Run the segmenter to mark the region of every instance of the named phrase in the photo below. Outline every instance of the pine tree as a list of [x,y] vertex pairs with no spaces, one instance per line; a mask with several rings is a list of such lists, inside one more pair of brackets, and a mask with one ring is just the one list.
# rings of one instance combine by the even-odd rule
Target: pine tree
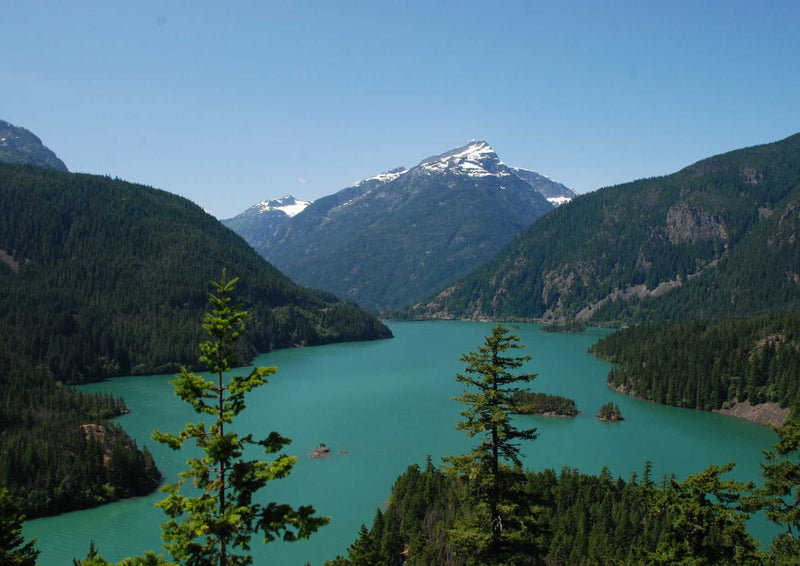
[[40,551],[34,548],[35,540],[25,542],[22,533],[24,517],[19,511],[10,493],[4,489],[0,489],[0,564],[11,566],[34,566]]
[[750,516],[743,503],[743,496],[752,489],[752,485],[732,480],[722,480],[721,476],[731,471],[735,465],[731,463],[723,466],[713,465],[703,472],[688,476],[683,483],[671,479],[667,488],[652,493],[654,514],[667,513],[671,520],[659,544],[657,551],[648,557],[649,564],[708,566],[719,564],[763,564],[764,557],[758,550],[758,543],[747,531],[745,522]]
[[[265,506],[253,502],[254,496],[269,480],[285,478],[290,472],[297,458],[278,453],[291,441],[272,431],[264,440],[254,441],[251,434],[241,436],[231,431],[233,420],[245,407],[245,393],[268,382],[266,378],[277,371],[275,367],[257,367],[246,377],[227,375],[237,363],[235,345],[244,332],[247,314],[240,306],[232,304],[231,296],[237,279],[227,280],[224,269],[220,283],[212,282],[215,292],[209,294],[211,312],[206,313],[203,326],[211,338],[201,344],[201,361],[217,379],[210,381],[183,368],[173,383],[178,397],[191,405],[198,414],[211,415],[213,420],[207,430],[205,422],[190,423],[177,435],[155,431],[152,438],[176,450],[191,438],[205,455],[188,459],[189,469],[180,473],[178,482],[161,488],[169,495],[158,504],[171,519],[162,525],[165,547],[179,563],[223,566],[251,564],[253,559],[247,554],[234,554],[235,550],[248,552],[253,533],[263,533],[265,543],[280,537],[288,542],[307,537],[330,520],[314,516],[315,510],[310,506],[293,507],[272,502]],[[247,445],[260,445],[266,454],[278,454],[273,461],[244,460],[243,456]],[[181,487],[190,479],[201,493],[192,497],[181,495]]]
[[511,420],[515,405],[512,398],[522,390],[516,385],[534,380],[535,374],[512,374],[509,370],[517,369],[530,360],[530,356],[506,356],[507,351],[522,348],[517,337],[501,324],[497,324],[478,351],[465,354],[460,359],[467,364],[464,374],[457,374],[457,381],[467,385],[468,390],[454,399],[468,406],[461,414],[466,419],[459,422],[456,429],[464,430],[469,437],[477,436],[482,440],[469,454],[444,458],[453,473],[466,478],[471,486],[475,505],[471,507],[471,513],[461,518],[458,525],[450,533],[454,546],[475,557],[479,563],[514,563],[516,555],[532,553],[536,546],[536,526],[532,521],[536,513],[527,508],[522,492],[524,477],[521,466],[519,441],[536,439],[536,429],[518,429]]
[[763,487],[757,490],[750,502],[754,508],[763,508],[768,519],[781,527],[785,530],[772,540],[772,550],[778,564],[795,564],[800,563],[800,492],[800,421],[791,418],[781,427],[776,430],[780,440],[770,450],[765,451],[766,463],[762,463],[762,475],[765,481]]

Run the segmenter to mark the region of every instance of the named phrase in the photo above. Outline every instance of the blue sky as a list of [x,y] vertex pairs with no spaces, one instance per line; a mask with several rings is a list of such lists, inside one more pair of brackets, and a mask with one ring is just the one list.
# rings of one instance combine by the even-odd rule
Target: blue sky
[[72,1],[0,0],[3,48],[0,52],[0,118],[33,131],[75,171],[111,175],[186,196],[220,218],[231,217],[258,201],[287,194],[313,200],[393,167],[416,165],[421,159],[476,139],[487,140],[506,163],[533,169],[582,192],[638,178],[671,173],[704,157],[741,147],[776,141],[800,130],[800,2],[644,2],[346,2],[282,2]]

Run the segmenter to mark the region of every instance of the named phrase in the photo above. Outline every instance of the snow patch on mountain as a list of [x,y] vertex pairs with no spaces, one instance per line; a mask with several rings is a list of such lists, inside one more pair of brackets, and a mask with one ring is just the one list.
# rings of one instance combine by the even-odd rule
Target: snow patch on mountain
[[264,213],[274,211],[282,212],[290,217],[295,216],[304,210],[307,206],[311,204],[311,201],[305,201],[299,200],[290,195],[286,195],[278,199],[263,201],[251,207],[260,213]]
[[509,176],[513,174],[507,170],[505,165],[499,158],[494,150],[485,141],[473,141],[464,146],[422,161],[419,166],[423,170],[434,173],[455,172],[471,177],[501,176]]
[[391,170],[363,180],[356,184],[355,186],[359,186],[370,181],[379,181],[383,183],[387,183],[392,181],[409,171],[403,167],[399,167],[399,168]]
[[547,198],[548,201],[556,207],[567,203],[571,201],[572,199],[571,197],[561,196],[557,197],[553,197]]

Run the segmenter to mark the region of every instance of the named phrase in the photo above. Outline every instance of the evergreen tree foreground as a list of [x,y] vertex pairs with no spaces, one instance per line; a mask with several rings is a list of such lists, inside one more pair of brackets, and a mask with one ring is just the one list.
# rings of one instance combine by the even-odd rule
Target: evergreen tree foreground
[[465,479],[472,488],[468,497],[474,512],[461,517],[449,534],[454,547],[460,552],[471,556],[481,564],[497,564],[514,563],[518,555],[529,555],[536,550],[538,534],[534,514],[519,495],[524,482],[520,457],[520,442],[536,439],[537,429],[518,429],[510,418],[516,411],[515,397],[524,390],[517,385],[532,381],[537,375],[511,373],[531,359],[528,355],[518,356],[508,355],[514,350],[522,348],[517,337],[501,324],[497,324],[476,352],[470,352],[459,358],[466,364],[465,373],[456,375],[457,381],[466,385],[468,390],[454,399],[467,406],[457,427],[471,437],[479,437],[480,441],[469,454],[444,458],[452,473]]
[[[162,487],[168,496],[158,504],[170,518],[162,527],[164,546],[179,563],[191,565],[237,566],[251,564],[250,543],[253,534],[262,533],[265,544],[278,538],[289,541],[307,538],[320,527],[328,523],[330,519],[316,516],[313,506],[301,506],[296,509],[288,505],[271,502],[263,505],[255,501],[255,494],[270,481],[288,476],[297,458],[280,453],[291,441],[274,431],[262,440],[254,440],[252,434],[241,435],[231,430],[234,418],[245,408],[245,394],[267,383],[267,378],[278,370],[274,367],[256,367],[246,376],[227,376],[237,364],[235,345],[245,330],[246,312],[231,301],[237,279],[228,280],[223,269],[221,282],[212,282],[215,292],[208,294],[212,312],[206,313],[203,326],[211,338],[201,344],[201,361],[217,379],[212,381],[183,369],[173,382],[178,397],[190,404],[198,414],[211,416],[212,422],[206,429],[206,422],[190,423],[177,435],[155,431],[152,438],[174,449],[180,449],[187,440],[194,441],[204,456],[189,458],[187,470],[180,472],[178,482]],[[261,446],[266,454],[276,455],[272,461],[246,460],[243,453],[248,445]],[[201,493],[191,496],[181,495],[182,488],[189,479]]]

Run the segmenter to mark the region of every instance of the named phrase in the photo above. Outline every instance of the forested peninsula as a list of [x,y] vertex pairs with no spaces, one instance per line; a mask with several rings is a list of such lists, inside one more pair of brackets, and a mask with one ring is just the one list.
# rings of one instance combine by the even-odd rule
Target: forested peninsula
[[660,324],[629,327],[602,339],[590,349],[597,356],[614,364],[608,376],[609,385],[624,392],[663,404],[706,410],[725,409],[738,402],[747,402],[752,405],[771,403],[797,411],[800,404],[800,311],[789,311],[741,319],[715,321],[697,320],[672,324]]
[[109,420],[127,412],[123,399],[115,397],[82,393],[55,381],[46,369],[32,366],[0,346],[0,478],[0,488],[6,488],[22,512],[30,518],[90,507],[125,497],[148,493],[157,487],[160,476],[152,457],[146,448],[139,450],[134,441],[117,425]]

